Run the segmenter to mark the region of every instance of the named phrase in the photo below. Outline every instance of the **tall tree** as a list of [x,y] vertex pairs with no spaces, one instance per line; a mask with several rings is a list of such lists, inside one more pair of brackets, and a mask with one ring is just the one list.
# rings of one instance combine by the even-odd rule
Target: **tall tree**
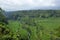
[[0,8],[0,21],[5,19],[5,16],[3,15],[4,11]]

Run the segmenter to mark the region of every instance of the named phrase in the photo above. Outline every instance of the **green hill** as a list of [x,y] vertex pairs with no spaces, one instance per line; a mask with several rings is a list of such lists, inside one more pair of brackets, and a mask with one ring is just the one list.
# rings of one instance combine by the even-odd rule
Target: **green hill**
[[[23,11],[12,11],[12,12],[6,12],[7,18],[8,20],[5,20],[8,21],[8,24],[7,25],[6,24],[3,25],[2,23],[5,23],[1,21],[4,19],[4,17],[2,13],[3,13],[3,11],[0,12],[0,14],[1,15],[0,18],[1,19],[0,22],[2,22],[2,23],[0,23],[0,40],[60,40],[60,10],[23,10]],[[1,10],[1,9],[0,9]],[[2,17],[3,16],[3,17]],[[1,25],[2,24],[2,25]]]

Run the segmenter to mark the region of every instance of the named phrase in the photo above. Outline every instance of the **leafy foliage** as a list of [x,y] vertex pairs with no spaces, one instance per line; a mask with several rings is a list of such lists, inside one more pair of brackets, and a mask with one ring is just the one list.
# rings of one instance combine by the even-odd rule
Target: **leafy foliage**
[[[60,10],[32,10],[24,11],[20,11],[10,12],[10,15],[8,12],[7,16],[8,15],[6,20],[6,18],[3,14],[4,12],[0,7],[0,40],[60,40]],[[7,19],[8,19],[8,20],[7,21]]]

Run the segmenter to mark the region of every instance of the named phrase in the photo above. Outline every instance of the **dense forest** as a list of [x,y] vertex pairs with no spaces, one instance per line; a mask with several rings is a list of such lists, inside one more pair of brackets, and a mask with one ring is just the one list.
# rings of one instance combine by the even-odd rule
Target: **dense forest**
[[6,12],[8,18],[11,19],[15,19],[13,20],[17,19],[16,20],[20,17],[21,18],[27,17],[26,16],[30,18],[45,18],[56,17],[60,17],[60,10],[24,10],[22,11],[16,11],[10,12]]
[[27,10],[15,11],[11,11],[7,12],[0,8],[0,40],[60,40],[60,10]]

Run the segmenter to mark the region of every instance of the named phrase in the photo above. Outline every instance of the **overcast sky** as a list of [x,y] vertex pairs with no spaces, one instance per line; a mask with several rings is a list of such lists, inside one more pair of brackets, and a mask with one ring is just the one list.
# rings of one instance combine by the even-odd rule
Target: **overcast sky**
[[24,10],[35,9],[60,9],[60,0],[0,0],[0,7],[5,10],[8,11],[20,10]]

